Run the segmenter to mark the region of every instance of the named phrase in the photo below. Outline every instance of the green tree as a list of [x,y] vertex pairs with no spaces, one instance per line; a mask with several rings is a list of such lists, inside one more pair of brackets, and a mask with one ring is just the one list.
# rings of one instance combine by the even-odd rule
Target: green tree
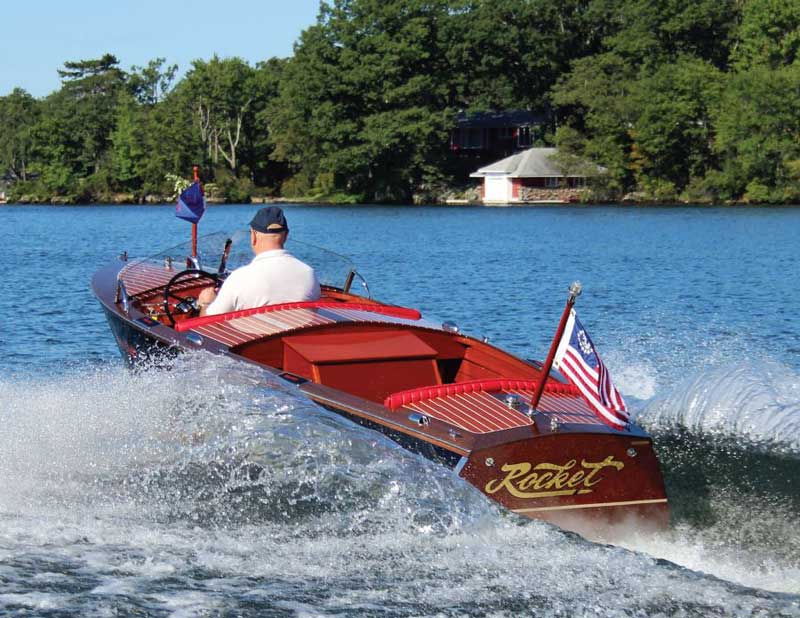
[[163,102],[146,109],[142,119],[143,127],[145,156],[138,169],[142,180],[142,191],[146,194],[151,193],[165,195],[171,190],[164,178],[168,172],[183,177],[190,171],[193,164],[202,163],[205,149],[196,130],[191,113],[187,111],[179,93],[172,91],[166,97]]
[[712,112],[718,106],[722,88],[722,75],[711,63],[689,56],[682,56],[674,63],[665,64],[634,82],[630,100],[637,116],[629,133],[633,141],[631,163],[638,184],[645,187],[660,182],[668,182],[679,192],[694,178],[704,178],[710,167],[714,167]]
[[138,102],[144,105],[153,106],[163,101],[172,89],[178,67],[175,63],[164,68],[165,58],[157,58],[150,61],[146,67],[132,66],[127,78],[128,89]]
[[127,94],[121,96],[121,100],[117,108],[116,126],[111,135],[112,170],[115,184],[121,188],[132,190],[140,189],[143,181],[142,168],[148,153],[145,151],[144,118],[146,111],[138,107],[133,96]]
[[111,136],[112,145],[111,152],[114,185],[121,189],[132,191],[141,197],[148,194],[164,194],[170,190],[164,176],[169,173],[180,175],[185,174],[192,164],[202,159],[202,151],[192,133],[192,120],[190,114],[184,112],[180,98],[174,92],[172,86],[177,68],[176,64],[164,68],[164,58],[158,58],[150,61],[146,67],[132,67],[131,72],[127,77],[127,91],[120,95],[117,110],[115,128]]
[[70,108],[73,115],[69,125],[80,145],[80,152],[75,163],[78,170],[87,174],[99,171],[110,143],[110,135],[115,125],[117,97],[125,86],[125,73],[118,68],[119,61],[110,53],[98,59],[64,62],[64,68],[58,71],[63,81],[63,86],[56,101],[62,100],[65,108]]
[[61,90],[46,97],[41,103],[41,114],[39,120],[31,129],[32,141],[32,157],[30,171],[38,176],[38,183],[46,194],[52,196],[75,196],[78,192],[78,179],[89,175],[84,165],[84,151],[81,133],[83,129],[78,121],[78,102]]
[[759,65],[748,71],[732,75],[727,79],[719,105],[715,111],[713,121],[717,129],[715,150],[720,159],[721,172],[717,178],[722,197],[735,198],[744,195],[748,190],[760,186],[770,188],[772,201],[800,200],[800,187],[797,176],[797,163],[800,158],[800,63],[773,70]]
[[275,157],[291,164],[306,177],[308,182],[320,185],[323,178],[329,186],[377,200],[406,200],[416,186],[435,177],[444,152],[448,129],[452,120],[446,106],[447,85],[442,78],[442,62],[438,40],[440,23],[447,17],[448,3],[417,0],[338,0],[331,4],[323,3],[318,24],[304,32],[286,69],[272,117]]
[[271,59],[253,67],[239,58],[195,60],[186,76],[176,84],[177,67],[157,58],[125,74],[114,55],[63,63],[61,89],[39,101],[19,89],[0,99],[0,170],[33,194],[89,200],[119,189],[141,196],[166,192],[165,174],[185,175],[192,164],[202,164],[205,178],[215,180],[229,199],[246,199],[255,185],[280,186],[286,194],[343,192],[369,200],[403,201],[457,170],[446,149],[448,134],[459,111],[520,108],[555,112],[555,140],[564,152],[559,164],[566,170],[585,158],[606,168],[601,185],[618,196],[635,188],[653,197],[718,194],[728,199],[800,201],[800,7],[795,0],[515,0],[331,0],[322,2],[317,22],[302,33],[291,59]]
[[732,58],[733,63],[736,69],[745,70],[756,65],[765,65],[772,69],[791,64],[797,60],[800,53],[800,4],[795,0],[749,0],[742,5],[742,21],[737,33],[737,44],[733,47]]
[[279,84],[278,95],[266,109],[266,120],[270,129],[269,138],[273,148],[272,159],[286,164],[294,175],[294,193],[307,192],[320,174],[327,172],[321,164],[327,149],[336,147],[357,130],[353,118],[356,113],[349,111],[350,103],[346,95],[346,86],[338,69],[341,48],[333,39],[333,35],[320,23],[302,31],[293,57],[286,63]]
[[586,19],[606,24],[600,31],[602,52],[582,57],[573,63],[570,72],[560,79],[550,93],[559,118],[585,137],[584,153],[608,169],[608,187],[620,193],[637,187],[653,197],[673,197],[691,182],[698,183],[715,167],[714,132],[711,110],[716,108],[738,16],[735,0],[702,0],[692,3],[664,0],[593,0],[586,12]]
[[720,68],[726,68],[732,37],[737,25],[739,0],[696,0],[692,2],[681,0],[594,0],[591,7],[591,16],[613,26],[604,42],[606,50],[614,52],[635,66],[646,64],[653,66],[666,62],[674,61],[681,55],[693,55]]
[[1,175],[8,173],[13,180],[27,181],[32,151],[32,128],[36,123],[39,113],[39,107],[36,100],[24,90],[16,88],[8,95],[0,98],[0,169]]
[[251,137],[244,146],[242,158],[251,171],[254,184],[262,186],[269,186],[274,190],[287,175],[287,168],[285,164],[271,160],[274,147],[271,137],[270,110],[274,100],[278,97],[281,80],[288,60],[272,58],[256,65],[253,78],[253,85],[255,96],[253,105],[254,115],[254,124]]
[[574,63],[572,71],[561,79],[551,92],[553,103],[558,106],[562,120],[585,136],[584,155],[607,168],[606,180],[610,191],[619,193],[631,185],[633,176],[630,159],[632,144],[631,129],[639,116],[632,98],[637,71],[620,56],[611,52],[583,58]]
[[549,0],[535,0],[524,2],[517,0],[464,0],[459,3],[451,3],[447,18],[442,23],[443,34],[437,46],[447,61],[446,73],[442,76],[449,84],[448,105],[458,108],[489,109],[542,109],[547,102],[547,93],[559,76],[568,70],[570,62],[588,53],[600,50],[598,34],[593,22],[587,19],[588,0],[566,0],[560,3]]
[[201,140],[206,147],[208,159],[217,165],[222,159],[233,172],[237,172],[241,163],[239,155],[245,143],[252,140],[254,125],[254,106],[256,95],[256,80],[254,70],[240,58],[221,58],[214,56],[210,61],[194,60],[191,69],[179,86],[180,95],[192,113]]

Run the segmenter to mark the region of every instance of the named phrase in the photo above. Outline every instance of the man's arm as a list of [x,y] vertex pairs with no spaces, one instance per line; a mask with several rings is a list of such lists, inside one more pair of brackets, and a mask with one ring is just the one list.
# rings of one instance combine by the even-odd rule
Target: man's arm
[[206,288],[202,290],[198,297],[197,304],[200,311],[200,316],[209,315],[216,315],[233,311],[236,309],[237,289],[237,276],[235,272],[229,275],[217,293],[213,287]]
[[199,315],[203,316],[207,315],[208,307],[213,304],[217,296],[217,294],[214,287],[209,287],[202,290],[199,295],[196,303],[199,310]]

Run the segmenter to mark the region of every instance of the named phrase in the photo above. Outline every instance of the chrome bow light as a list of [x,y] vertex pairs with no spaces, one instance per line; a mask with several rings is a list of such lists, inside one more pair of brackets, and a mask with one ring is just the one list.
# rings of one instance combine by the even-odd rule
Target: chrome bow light
[[115,301],[117,304],[121,304],[123,311],[127,314],[129,313],[130,303],[130,299],[123,281],[121,279],[117,279],[117,287],[115,297]]

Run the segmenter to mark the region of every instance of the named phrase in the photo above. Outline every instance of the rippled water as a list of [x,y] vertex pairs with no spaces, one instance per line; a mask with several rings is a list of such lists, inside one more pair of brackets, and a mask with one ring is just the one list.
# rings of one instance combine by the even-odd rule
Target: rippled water
[[[636,532],[610,545],[506,514],[449,472],[317,407],[278,384],[265,383],[259,371],[204,354],[183,357],[172,370],[132,374],[122,368],[115,345],[88,285],[92,272],[123,250],[137,256],[183,241],[189,229],[165,207],[0,207],[0,260],[6,277],[0,311],[0,614],[40,616],[636,616],[800,616],[800,285],[796,253],[800,209],[546,208],[330,208],[286,207],[296,237],[346,253],[360,266],[376,296],[447,318],[522,355],[543,358],[571,279],[585,283],[578,309],[641,423],[655,434],[672,504],[671,529],[655,535]],[[201,224],[208,232],[237,227],[249,221],[253,206],[212,207]]]

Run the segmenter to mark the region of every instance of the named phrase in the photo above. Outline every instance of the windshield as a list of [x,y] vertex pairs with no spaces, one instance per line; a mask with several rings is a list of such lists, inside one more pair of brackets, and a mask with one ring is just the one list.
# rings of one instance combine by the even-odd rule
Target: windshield
[[[321,284],[340,289],[349,289],[354,277],[367,286],[349,259],[325,249],[289,238],[285,248],[293,255],[314,268]],[[231,240],[231,246],[225,270],[229,272],[250,262],[254,258],[250,245],[250,232],[249,228],[238,230],[232,233],[220,232],[199,237],[197,247],[199,268],[214,273],[218,272],[227,241]],[[191,256],[191,242],[186,242],[142,260],[162,264],[170,260],[176,272],[187,267],[187,256]]]

